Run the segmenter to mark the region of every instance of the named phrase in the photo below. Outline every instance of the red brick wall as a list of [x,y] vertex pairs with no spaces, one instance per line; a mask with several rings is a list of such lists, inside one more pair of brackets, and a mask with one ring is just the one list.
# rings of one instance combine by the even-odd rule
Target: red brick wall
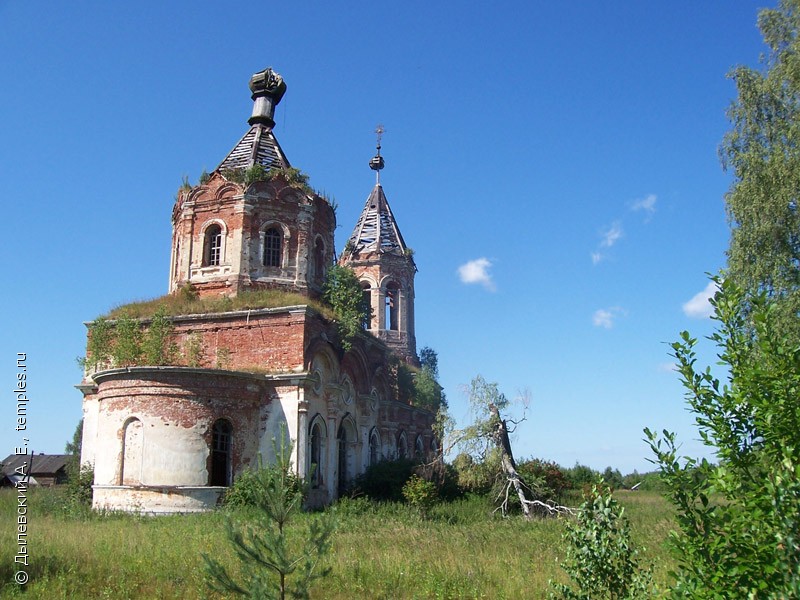
[[[220,368],[228,370],[253,370],[270,373],[281,373],[304,369],[304,353],[309,317],[302,307],[295,312],[280,309],[275,312],[254,311],[249,314],[237,313],[233,316],[207,316],[203,318],[178,318],[175,323],[174,340],[178,347],[185,365],[189,359],[189,348],[194,340],[199,340],[202,356],[199,366],[209,368]],[[312,321],[320,317],[311,317]]]

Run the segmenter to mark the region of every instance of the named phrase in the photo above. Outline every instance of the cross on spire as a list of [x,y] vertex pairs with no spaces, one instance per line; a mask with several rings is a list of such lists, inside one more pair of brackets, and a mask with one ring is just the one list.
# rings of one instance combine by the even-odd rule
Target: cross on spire
[[382,135],[385,131],[385,130],[382,124],[378,124],[375,130],[377,137],[376,151],[376,156],[371,159],[369,163],[370,168],[376,172],[376,185],[380,185],[380,170],[384,168],[385,163],[383,158],[380,153],[381,147],[381,141]]

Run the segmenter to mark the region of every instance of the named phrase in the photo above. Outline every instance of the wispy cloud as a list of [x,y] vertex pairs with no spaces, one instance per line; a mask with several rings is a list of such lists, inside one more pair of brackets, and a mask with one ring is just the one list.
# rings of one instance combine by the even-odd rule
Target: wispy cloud
[[626,311],[620,307],[613,307],[606,309],[599,309],[594,312],[592,319],[594,326],[610,329],[614,326],[616,320],[620,317],[625,315]]
[[496,291],[496,286],[489,271],[493,263],[487,258],[482,257],[477,259],[469,261],[458,268],[458,274],[461,281],[466,284],[479,284],[484,286],[488,291]]
[[717,284],[711,280],[704,290],[696,294],[688,301],[682,305],[682,309],[685,315],[691,318],[709,318],[713,313],[713,308],[709,301],[718,290]]
[[618,240],[623,236],[623,230],[621,222],[615,221],[606,229],[601,232],[601,240],[598,246],[598,249],[591,253],[591,259],[594,266],[606,259],[606,253],[602,250],[610,248],[615,245]]
[[611,248],[623,235],[622,225],[619,221],[615,221],[602,235],[602,240],[600,246],[603,248]]
[[654,194],[649,194],[643,198],[635,200],[630,204],[630,209],[634,212],[643,212],[645,215],[645,221],[649,221],[655,213],[656,209],[657,196]]

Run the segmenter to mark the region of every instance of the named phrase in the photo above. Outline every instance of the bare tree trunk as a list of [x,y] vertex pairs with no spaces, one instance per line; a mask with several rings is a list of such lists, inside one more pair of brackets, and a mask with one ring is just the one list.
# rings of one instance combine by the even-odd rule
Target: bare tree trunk
[[490,419],[492,423],[492,430],[491,435],[494,442],[501,453],[501,462],[503,469],[506,474],[509,484],[513,486],[519,498],[523,513],[526,519],[530,520],[533,515],[530,507],[531,503],[526,497],[524,492],[523,483],[516,469],[516,465],[511,447],[506,421],[500,417],[498,408],[493,404],[489,404]]

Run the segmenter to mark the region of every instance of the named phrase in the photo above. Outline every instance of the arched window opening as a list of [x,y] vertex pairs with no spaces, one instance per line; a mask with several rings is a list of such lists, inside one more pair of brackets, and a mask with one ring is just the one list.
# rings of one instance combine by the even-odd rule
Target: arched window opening
[[269,267],[280,267],[282,255],[282,235],[278,228],[273,227],[266,230],[264,239],[263,264]]
[[174,262],[173,279],[177,280],[179,275],[180,261],[180,251],[181,247],[180,244],[180,240],[176,241],[175,249]]
[[345,426],[340,426],[337,438],[338,442],[338,491],[340,496],[346,491],[347,473],[347,436]]
[[339,428],[337,435],[338,457],[338,476],[337,487],[338,495],[341,496],[347,492],[351,480],[354,474],[353,469],[355,465],[353,458],[354,451],[355,433],[352,426],[344,419]]
[[385,300],[385,329],[395,331],[399,331],[399,288],[397,284],[393,282],[387,285]]
[[315,274],[318,280],[321,281],[325,279],[325,250],[324,245],[321,239],[317,238],[314,249],[314,262]]
[[372,466],[376,465],[380,462],[381,456],[380,443],[377,432],[374,428],[370,434],[369,443],[369,465]]
[[371,329],[371,296],[372,298],[370,282],[366,281],[361,281],[360,286],[361,284],[362,294],[366,306],[370,307],[370,309],[363,319],[361,324],[363,329]]
[[203,266],[217,266],[221,264],[222,256],[222,247],[223,241],[222,230],[220,226],[215,224],[210,226],[206,229],[205,236],[203,262]]
[[431,441],[430,446],[430,450],[433,457],[435,458],[439,456],[439,447],[438,442],[434,436]]
[[231,464],[232,426],[227,420],[221,419],[213,423],[212,432],[211,465],[211,469],[209,485],[214,486],[228,486],[231,482]]
[[320,422],[314,422],[311,427],[309,438],[309,464],[310,484],[312,488],[320,488],[323,484],[322,470],[323,470],[322,462],[324,454],[323,449],[323,431]]
[[415,458],[420,459],[424,458],[424,446],[422,436],[417,436],[415,443]]
[[397,448],[398,458],[403,459],[407,458],[408,454],[407,441],[405,432],[401,432],[398,438]]
[[133,486],[142,484],[143,442],[143,429],[141,420],[134,418],[127,421],[123,428],[123,446],[121,459],[120,478],[120,484]]

